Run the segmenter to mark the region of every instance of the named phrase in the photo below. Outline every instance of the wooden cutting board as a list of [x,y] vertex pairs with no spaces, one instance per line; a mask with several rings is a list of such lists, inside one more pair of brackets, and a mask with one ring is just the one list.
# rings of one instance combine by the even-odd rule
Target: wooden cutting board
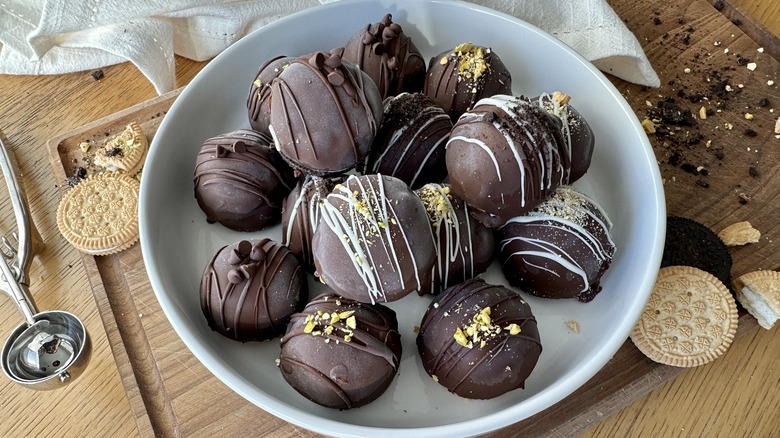
[[[672,98],[677,106],[693,114],[692,125],[657,125],[664,135],[650,135],[664,178],[669,213],[696,219],[717,230],[735,221],[748,219],[765,234],[761,243],[733,250],[735,276],[757,268],[780,269],[780,253],[772,247],[771,240],[780,238],[780,227],[775,217],[780,201],[780,179],[775,176],[780,169],[780,142],[771,131],[780,110],[769,112],[771,105],[760,106],[761,98],[780,105],[779,87],[766,85],[770,79],[780,83],[780,65],[768,53],[780,49],[777,40],[762,34],[764,51],[758,52],[759,45],[704,0],[691,2],[675,1],[648,12],[646,3],[637,1],[614,2],[613,6],[639,38],[661,78],[661,89],[649,89],[613,79],[641,120],[656,116],[658,103]],[[230,390],[200,364],[173,331],[152,292],[143,263],[140,246],[106,257],[81,256],[141,435],[146,436],[315,436],[262,411]],[[648,360],[628,340],[605,367],[581,388],[556,405],[524,421],[495,432],[493,436],[569,436],[578,433],[678,374],[682,369],[660,365]],[[151,140],[178,90],[56,137],[48,142],[53,171],[64,190],[82,155],[78,145],[87,139],[95,142],[121,131],[130,120],[137,121]],[[758,327],[754,319],[746,314],[741,315],[737,337]],[[758,64],[756,70],[749,70],[736,54]],[[696,118],[701,106],[714,112],[706,119]],[[744,113],[753,113],[753,120],[746,120]],[[710,86],[715,79],[723,90]],[[697,93],[710,96],[705,100],[697,97]],[[727,84],[735,91],[724,91]]]

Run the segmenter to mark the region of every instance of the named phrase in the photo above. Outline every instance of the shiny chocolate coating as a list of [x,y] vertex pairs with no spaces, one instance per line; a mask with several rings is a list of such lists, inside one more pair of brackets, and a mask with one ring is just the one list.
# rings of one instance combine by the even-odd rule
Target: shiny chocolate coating
[[449,114],[454,123],[459,116],[474,106],[480,99],[499,94],[512,94],[512,79],[510,73],[497,54],[491,48],[474,45],[470,43],[463,43],[451,50],[444,51],[431,59],[427,71],[424,92]]
[[293,315],[286,333],[282,338],[279,368],[284,379],[297,391],[310,400],[323,406],[336,409],[349,409],[362,406],[376,399],[385,392],[396,374],[399,366],[402,350],[395,312],[385,306],[364,304],[328,293],[314,298],[302,312]]
[[201,307],[210,328],[231,339],[243,342],[268,340],[284,334],[290,315],[302,308],[308,293],[308,284],[304,272],[295,256],[285,247],[267,239],[257,240],[243,240],[219,249],[206,266],[200,285],[200,299]]
[[402,27],[398,24],[393,22],[391,14],[386,14],[378,23],[368,24],[350,38],[344,48],[343,59],[352,63],[368,74],[377,85],[382,98],[396,95],[402,92],[422,92],[425,77],[426,63],[420,52],[409,37],[403,33]]
[[494,259],[495,241],[493,231],[471,217],[468,206],[453,194],[449,185],[430,183],[415,191],[424,203],[431,224],[437,251],[437,259],[422,286],[420,294],[430,293],[435,295],[453,285],[471,279],[484,272]]
[[409,184],[412,189],[416,189],[430,182],[441,182],[446,176],[445,147],[452,125],[449,116],[428,97],[421,93],[403,93],[385,100],[384,117],[374,142],[364,173],[369,174],[379,173],[396,177]]
[[435,299],[428,308],[422,320],[416,341],[423,367],[437,382],[461,397],[472,399],[490,399],[524,386],[526,380],[536,366],[542,347],[536,321],[530,307],[517,292],[503,286],[489,284],[476,279],[467,281],[446,290]]
[[606,214],[593,200],[569,187],[559,187],[551,197],[526,215],[513,218],[498,230],[499,259],[506,278],[510,284],[536,296],[547,298],[576,298],[584,303],[592,300],[601,289],[600,282],[602,276],[610,265],[616,248],[610,236],[611,223]]
[[206,140],[199,151],[194,172],[194,191],[198,204],[205,214],[209,223],[218,222],[231,229],[239,231],[254,231],[263,229],[279,223],[283,201],[295,184],[294,172],[274,150],[269,146],[270,138],[255,131],[241,129]]
[[572,184],[583,176],[587,171],[590,165],[595,142],[593,131],[583,116],[569,102],[569,96],[558,92],[550,94],[545,93],[530,100],[560,119],[562,135],[571,164],[570,172],[564,179],[564,184]]
[[273,79],[279,75],[282,71],[294,58],[285,56],[277,56],[265,62],[259,68],[257,73],[253,79],[247,99],[247,107],[250,126],[254,130],[270,136],[270,131],[268,128],[270,124],[271,90],[271,83]]
[[376,85],[364,72],[347,62],[343,62],[338,50],[332,53],[316,52],[296,58],[271,83],[272,100],[270,122],[270,129],[276,148],[291,165],[302,172],[321,176],[346,172],[362,164],[368,153],[382,119],[382,102]]
[[282,212],[282,244],[288,247],[308,270],[314,271],[314,262],[312,250],[312,239],[320,218],[322,205],[326,197],[337,183],[343,182],[344,177],[324,178],[311,175],[307,175],[304,179],[299,181],[293,190],[284,201]]
[[436,253],[430,225],[424,205],[405,183],[397,178],[381,175],[352,176],[343,184],[337,185],[327,198],[322,210],[322,216],[315,232],[312,246],[317,274],[321,280],[340,295],[362,302],[388,302],[397,300],[422,287],[422,281],[433,265]]
[[497,95],[479,101],[473,109],[463,115],[455,124],[446,147],[446,164],[454,193],[472,207],[472,214],[485,225],[494,228],[500,226],[513,217],[525,214],[547,198],[556,188],[562,184],[570,166],[564,144],[558,119],[524,98],[505,95]]

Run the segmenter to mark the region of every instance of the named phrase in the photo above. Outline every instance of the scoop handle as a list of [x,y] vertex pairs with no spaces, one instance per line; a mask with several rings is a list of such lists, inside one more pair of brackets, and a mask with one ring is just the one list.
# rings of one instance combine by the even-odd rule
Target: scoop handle
[[10,284],[14,278],[20,284],[27,284],[27,273],[32,259],[34,238],[41,242],[40,236],[32,223],[29,212],[29,208],[24,188],[20,183],[20,173],[18,163],[14,154],[6,148],[4,133],[0,129],[0,166],[6,183],[16,219],[18,241],[17,256],[10,268],[14,271],[15,276],[7,279]]
[[26,284],[18,283],[14,277],[14,273],[8,263],[5,257],[0,255],[0,272],[4,278],[8,286],[7,292],[22,314],[27,324],[31,325],[35,323],[34,315],[39,313]]

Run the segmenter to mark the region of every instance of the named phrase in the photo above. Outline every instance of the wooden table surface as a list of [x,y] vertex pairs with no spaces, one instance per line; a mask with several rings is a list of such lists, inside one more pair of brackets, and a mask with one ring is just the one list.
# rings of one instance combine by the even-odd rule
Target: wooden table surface
[[[57,135],[154,97],[154,89],[135,67],[126,63],[104,68],[105,78],[96,82],[88,72],[54,76],[0,76],[0,128],[7,134],[9,147],[16,152],[24,178],[33,217],[46,244],[44,251],[33,261],[30,274],[31,290],[39,309],[60,309],[72,312],[84,320],[92,337],[94,352],[86,373],[66,388],[51,392],[36,392],[18,386],[3,378],[0,385],[0,436],[137,436],[138,432],[78,253],[57,232],[55,213],[60,194],[47,157],[46,141]],[[685,371],[669,382],[594,425],[582,436],[780,436],[780,328],[756,330],[739,339],[724,356],[710,364]],[[751,25],[778,35],[780,31],[780,1],[764,2],[741,0],[725,2],[724,13],[739,13],[739,26]],[[8,333],[22,321],[15,307],[5,299],[0,304],[0,333]],[[205,64],[176,57],[177,86],[186,85]],[[15,226],[12,211],[4,191],[0,188],[0,230],[11,230]],[[773,102],[776,106],[775,116],[780,116],[780,102]],[[664,82],[667,73],[656,66]],[[638,23],[626,20],[632,31]],[[618,11],[622,2],[610,1]],[[778,270],[778,265],[764,267]],[[647,12],[647,19],[652,20],[651,12]]]

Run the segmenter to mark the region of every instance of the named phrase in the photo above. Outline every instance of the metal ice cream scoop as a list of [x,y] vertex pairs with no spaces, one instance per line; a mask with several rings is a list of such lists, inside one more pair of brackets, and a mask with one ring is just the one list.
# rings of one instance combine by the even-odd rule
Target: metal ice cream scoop
[[2,131],[0,131],[0,166],[7,186],[17,225],[17,232],[12,233],[13,242],[6,236],[0,236],[0,289],[12,299],[26,320],[10,334],[3,347],[1,360],[4,373],[15,382],[33,389],[54,389],[68,383],[82,372],[88,362],[91,352],[91,344],[83,322],[73,314],[63,311],[38,311],[28,289],[28,271],[36,242],[40,242],[40,238],[30,218],[26,196],[18,178],[18,166],[14,156],[6,148]]

